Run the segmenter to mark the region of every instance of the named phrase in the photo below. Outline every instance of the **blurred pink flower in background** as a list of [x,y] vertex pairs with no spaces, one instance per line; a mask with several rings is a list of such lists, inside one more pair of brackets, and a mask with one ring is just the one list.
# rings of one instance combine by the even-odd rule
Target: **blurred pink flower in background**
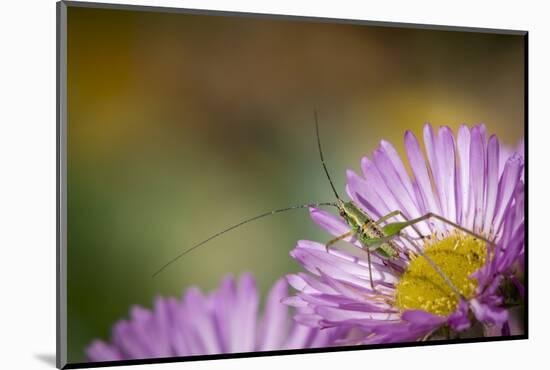
[[266,300],[263,313],[259,313],[259,298],[254,278],[249,274],[243,274],[238,282],[231,275],[224,278],[219,288],[208,294],[203,294],[196,288],[188,288],[181,299],[170,297],[156,299],[152,311],[135,305],[130,311],[130,319],[117,322],[113,327],[111,341],[107,343],[100,340],[93,341],[85,350],[89,361],[107,361],[230,353],[249,352],[322,347],[330,346],[337,331],[312,328],[293,322],[287,306],[281,303],[281,299],[289,294],[285,279],[278,280],[271,289]]

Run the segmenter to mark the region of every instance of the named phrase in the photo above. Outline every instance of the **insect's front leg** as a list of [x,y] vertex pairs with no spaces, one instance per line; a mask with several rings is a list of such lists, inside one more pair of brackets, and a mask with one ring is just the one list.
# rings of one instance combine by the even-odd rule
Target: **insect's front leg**
[[329,247],[339,241],[351,236],[355,234],[355,231],[352,230],[335,238],[331,240],[325,244],[325,248],[327,253],[329,252]]

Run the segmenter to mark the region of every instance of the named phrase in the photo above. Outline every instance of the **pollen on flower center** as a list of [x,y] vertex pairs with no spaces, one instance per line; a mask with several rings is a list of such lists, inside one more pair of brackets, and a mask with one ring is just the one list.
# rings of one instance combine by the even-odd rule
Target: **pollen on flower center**
[[[401,277],[397,285],[396,294],[396,305],[401,311],[415,309],[420,309],[438,315],[448,315],[455,311],[459,300],[457,295],[423,256],[416,256],[411,260],[407,269]],[[462,294],[465,298],[471,298],[475,293],[478,284],[476,279],[472,279],[468,276],[483,266],[486,258],[486,243],[469,235],[453,233],[441,240],[434,240],[426,243],[424,247],[424,253],[430,257],[440,268]]]

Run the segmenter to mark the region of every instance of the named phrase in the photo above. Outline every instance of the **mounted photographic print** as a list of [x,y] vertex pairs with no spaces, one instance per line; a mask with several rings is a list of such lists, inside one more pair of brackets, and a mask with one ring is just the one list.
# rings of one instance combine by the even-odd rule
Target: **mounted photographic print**
[[286,16],[61,1],[58,5],[58,368],[69,368],[167,362],[516,339],[527,339],[527,238],[525,225],[527,190],[527,32]]

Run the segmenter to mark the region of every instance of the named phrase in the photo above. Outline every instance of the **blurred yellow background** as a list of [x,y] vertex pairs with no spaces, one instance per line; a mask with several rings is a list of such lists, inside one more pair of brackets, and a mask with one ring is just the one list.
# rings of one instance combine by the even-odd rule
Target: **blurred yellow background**
[[287,255],[299,239],[327,240],[329,236],[313,225],[305,210],[277,215],[233,231],[186,256],[153,280],[151,274],[180,251],[226,227],[267,210],[315,201],[333,200],[318,157],[313,126],[313,109],[318,109],[326,159],[338,189],[343,193],[346,168],[358,170],[360,157],[370,154],[382,138],[391,141],[403,155],[403,132],[410,129],[420,137],[423,123],[452,126],[482,122],[507,145],[515,146],[524,133],[524,41],[522,36],[424,30],[324,23],[313,21],[194,15],[68,7],[68,302],[69,362],[85,361],[83,349],[93,338],[108,339],[113,322],[126,316],[132,303],[150,307],[155,295],[180,295],[185,288],[195,284],[207,291],[215,287],[226,273],[254,272],[263,295],[276,278],[301,268]]

